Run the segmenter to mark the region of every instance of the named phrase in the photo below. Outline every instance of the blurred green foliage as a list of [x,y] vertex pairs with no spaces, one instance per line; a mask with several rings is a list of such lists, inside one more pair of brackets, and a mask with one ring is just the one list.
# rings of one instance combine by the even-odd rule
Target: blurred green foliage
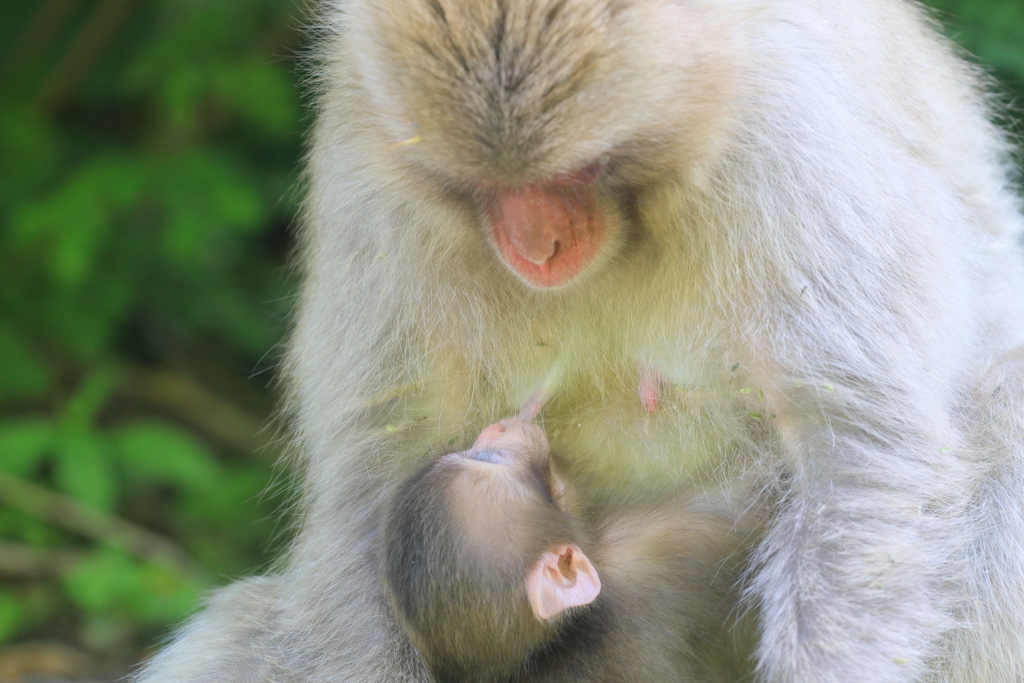
[[[0,38],[0,642],[36,637],[62,638],[103,655],[127,657],[189,611],[200,592],[221,577],[258,569],[272,553],[273,514],[282,501],[273,492],[271,463],[277,454],[271,433],[260,432],[274,404],[268,386],[287,315],[291,285],[284,269],[298,194],[294,188],[305,120],[297,91],[297,52],[302,48],[300,0],[6,0]],[[992,68],[1014,97],[1024,91],[1024,5],[1018,0],[934,0],[952,35]]]
[[272,493],[273,432],[260,433],[273,405],[267,386],[287,313],[290,284],[283,268],[296,204],[295,179],[305,120],[296,85],[302,6],[281,0],[8,0],[0,33],[0,642],[33,637],[64,638],[100,654],[125,657],[188,612],[202,590],[222,576],[257,570],[272,550],[273,510],[281,503]]
[[948,34],[969,51],[975,55],[980,63],[985,64],[1010,95],[1018,98],[1024,94],[1024,4],[1019,0],[927,0],[926,4],[939,10],[937,16],[946,26]]

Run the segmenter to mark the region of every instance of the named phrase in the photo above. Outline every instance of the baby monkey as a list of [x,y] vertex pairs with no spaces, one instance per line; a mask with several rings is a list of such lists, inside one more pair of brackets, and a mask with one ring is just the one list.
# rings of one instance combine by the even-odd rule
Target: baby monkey
[[738,680],[745,672],[729,622],[734,602],[733,590],[742,542],[729,515],[676,501],[630,507],[629,513],[582,513],[574,508],[572,492],[553,469],[547,439],[539,425],[515,417],[487,427],[470,450],[439,456],[399,487],[386,524],[383,563],[384,582],[399,621],[439,683],[516,681],[527,682],[715,681]]

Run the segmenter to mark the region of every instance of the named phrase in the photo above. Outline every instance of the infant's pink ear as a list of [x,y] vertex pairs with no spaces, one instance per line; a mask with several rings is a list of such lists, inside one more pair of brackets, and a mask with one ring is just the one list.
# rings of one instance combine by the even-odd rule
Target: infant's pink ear
[[549,619],[571,607],[586,605],[594,601],[600,593],[601,585],[597,571],[584,553],[576,545],[563,545],[543,554],[529,574],[527,581],[528,600],[536,617],[541,620]]

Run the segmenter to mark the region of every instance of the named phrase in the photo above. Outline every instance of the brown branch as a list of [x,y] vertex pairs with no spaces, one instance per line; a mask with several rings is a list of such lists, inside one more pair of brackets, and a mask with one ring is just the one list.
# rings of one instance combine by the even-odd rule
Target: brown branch
[[260,420],[228,401],[214,394],[188,376],[172,372],[133,367],[129,369],[127,381],[121,386],[121,392],[129,397],[164,408],[191,423],[221,442],[245,452],[265,454],[275,457],[279,450],[274,447],[273,431]]
[[107,44],[114,36],[128,15],[135,0],[102,0],[93,11],[68,46],[60,60],[50,73],[37,95],[36,104],[42,109],[52,109],[58,107],[70,98],[98,60]]
[[206,572],[179,547],[166,539],[144,528],[127,521],[99,511],[31,482],[0,472],[0,502],[33,516],[98,541],[116,546],[141,559],[166,564],[200,580],[206,580]]
[[79,680],[95,671],[95,663],[90,656],[81,651],[61,643],[45,642],[27,642],[6,646],[0,649],[0,681],[6,682],[39,679],[50,680],[54,678]]
[[64,549],[43,549],[9,541],[0,540],[0,575],[32,577],[40,577],[60,575],[66,572],[78,562],[84,558],[84,552]]

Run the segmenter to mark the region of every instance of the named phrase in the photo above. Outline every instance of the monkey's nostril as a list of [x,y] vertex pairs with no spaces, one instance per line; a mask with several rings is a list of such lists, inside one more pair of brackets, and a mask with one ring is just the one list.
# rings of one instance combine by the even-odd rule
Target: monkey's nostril
[[531,262],[537,265],[543,265],[552,259],[559,250],[560,243],[556,240],[550,243],[539,240],[534,246],[530,247],[528,251],[521,252],[524,257]]

